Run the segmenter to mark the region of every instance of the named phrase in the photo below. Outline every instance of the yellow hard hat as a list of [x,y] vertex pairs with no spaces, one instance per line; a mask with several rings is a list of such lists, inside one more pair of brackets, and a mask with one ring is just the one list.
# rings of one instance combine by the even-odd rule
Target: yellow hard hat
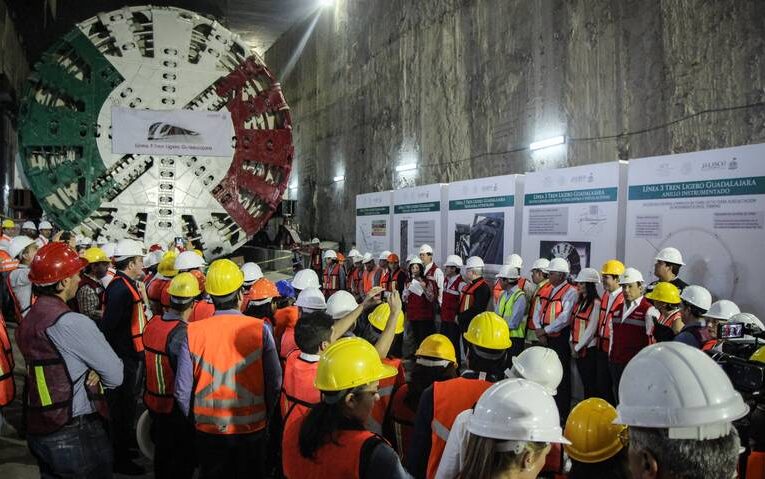
[[604,461],[616,455],[624,446],[624,434],[626,434],[627,426],[612,423],[617,416],[617,410],[602,398],[589,398],[576,405],[568,417],[565,427],[564,435],[571,443],[563,446],[567,454],[574,460],[584,463],[596,463]]
[[612,259],[605,262],[602,266],[601,270],[601,274],[607,275],[620,276],[624,273],[625,267],[623,263],[615,259]]
[[504,350],[510,347],[511,343],[508,326],[505,320],[494,312],[486,311],[475,316],[471,321],[463,337],[470,343],[480,347],[497,350]]
[[184,298],[193,298],[201,294],[201,292],[197,278],[189,272],[184,272],[176,275],[172,280],[168,288],[168,294],[175,297]]
[[174,250],[170,250],[164,254],[158,266],[157,270],[162,276],[170,278],[178,274],[178,270],[175,269],[174,265],[177,254]]
[[645,294],[645,297],[650,300],[659,301],[670,304],[679,304],[681,301],[679,289],[671,283],[665,282],[660,282],[655,285],[653,290]]
[[382,363],[377,351],[370,343],[363,339],[354,337],[355,338],[343,338],[335,342],[321,354],[316,373],[314,385],[319,391],[341,391],[353,388],[394,376],[398,373],[396,368]]
[[454,346],[449,338],[441,334],[432,334],[425,338],[420,345],[415,354],[417,356],[423,356],[451,361],[451,362],[456,364],[456,354]]
[[244,276],[240,268],[232,261],[228,259],[220,259],[213,262],[210,266],[207,273],[205,287],[208,294],[215,296],[226,296],[236,291],[242,287],[244,280]]
[[[369,323],[374,327],[380,331],[384,330],[390,315],[390,306],[386,303],[381,303],[368,316]],[[395,334],[401,334],[404,330],[404,316],[403,312],[399,312],[395,330]]]
[[2,221],[2,228],[5,229],[10,229],[15,227],[15,224],[13,220],[9,219],[6,219]]
[[755,351],[749,359],[751,361],[755,361],[763,363],[765,363],[765,346],[761,346],[757,351]]
[[194,249],[193,252],[199,256],[204,258],[204,255],[202,251],[198,249]]
[[86,259],[91,264],[95,263],[104,262],[111,262],[104,251],[98,247],[92,247],[87,249],[82,253],[82,257]]

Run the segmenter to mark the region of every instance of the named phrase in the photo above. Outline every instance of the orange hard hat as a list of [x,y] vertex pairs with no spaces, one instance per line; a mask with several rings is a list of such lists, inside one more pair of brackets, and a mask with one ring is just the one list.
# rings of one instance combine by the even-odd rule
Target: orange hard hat
[[59,242],[52,242],[45,245],[37,251],[30,265],[29,280],[34,284],[51,284],[63,280],[76,274],[89,264],[87,260],[81,257],[65,243]]
[[387,259],[388,263],[393,263],[391,262],[400,263],[398,255],[394,253],[392,253],[388,255]]
[[338,262],[344,262],[346,259],[345,255],[341,253],[338,252],[337,254],[337,258]]
[[19,262],[13,259],[7,251],[0,249],[0,272],[9,272],[14,270],[18,268]]
[[261,278],[255,282],[252,286],[250,290],[250,297],[254,300],[259,300],[268,298],[279,297],[279,292],[275,284],[271,281],[266,278]]
[[205,289],[205,274],[201,271],[197,269],[195,270],[191,270],[190,273],[197,279],[200,291],[204,291]]

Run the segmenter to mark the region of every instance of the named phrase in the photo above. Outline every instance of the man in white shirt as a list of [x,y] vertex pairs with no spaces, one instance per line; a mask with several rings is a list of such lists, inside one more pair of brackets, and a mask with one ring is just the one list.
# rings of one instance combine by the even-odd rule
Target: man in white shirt
[[433,251],[432,247],[424,243],[419,250],[419,255],[424,267],[425,276],[432,277],[438,286],[438,304],[441,305],[443,296],[444,274],[440,268],[433,262]]

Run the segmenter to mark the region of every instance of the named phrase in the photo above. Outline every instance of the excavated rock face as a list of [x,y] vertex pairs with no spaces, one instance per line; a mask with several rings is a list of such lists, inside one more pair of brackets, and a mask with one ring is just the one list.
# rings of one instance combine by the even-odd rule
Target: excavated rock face
[[[730,0],[479,0],[361,1],[339,0],[333,10],[324,11],[295,68],[283,84],[299,126],[295,131],[298,219],[307,229],[324,237],[350,240],[354,233],[354,195],[408,185],[461,180],[477,177],[721,147],[765,141],[765,108],[757,107],[728,112],[708,113],[648,132],[627,136],[617,135],[661,125],[705,110],[765,101],[765,2]],[[277,73],[288,62],[311,19],[284,35],[265,55]],[[564,146],[529,153],[529,142],[562,134],[575,139]],[[413,157],[421,165],[417,173],[396,174],[395,165],[411,162]],[[344,171],[345,183],[332,184],[332,177]],[[613,138],[589,141],[584,138],[612,136]]]

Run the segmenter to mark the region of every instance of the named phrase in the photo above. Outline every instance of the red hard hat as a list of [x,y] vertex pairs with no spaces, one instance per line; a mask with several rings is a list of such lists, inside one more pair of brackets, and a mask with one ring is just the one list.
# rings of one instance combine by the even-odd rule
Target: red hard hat
[[189,272],[197,279],[200,291],[205,291],[205,283],[206,279],[204,273],[198,270],[193,270]]
[[399,262],[399,258],[397,254],[393,253],[392,253],[388,255],[387,260],[390,263],[394,262],[397,263]]
[[148,250],[150,252],[159,251],[157,250],[162,250],[162,246],[160,244],[156,244],[156,243],[150,246]]
[[38,250],[33,259],[30,266],[29,279],[33,284],[52,284],[72,276],[76,274],[88,265],[88,261],[80,256],[65,243],[59,242],[51,242]]

